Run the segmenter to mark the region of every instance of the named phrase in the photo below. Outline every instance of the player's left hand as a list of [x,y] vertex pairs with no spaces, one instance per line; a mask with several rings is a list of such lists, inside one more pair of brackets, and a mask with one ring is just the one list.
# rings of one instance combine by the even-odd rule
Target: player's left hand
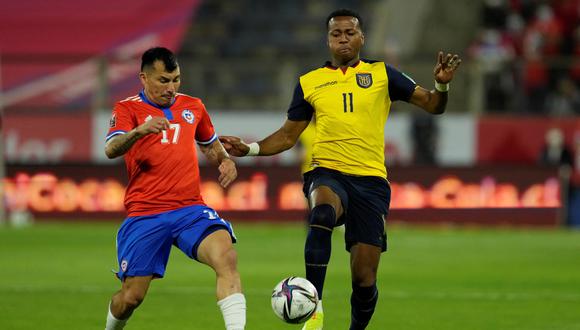
[[446,56],[441,50],[438,54],[437,62],[434,71],[435,79],[438,83],[445,84],[450,82],[453,78],[455,72],[461,63],[462,61],[458,55],[456,54],[453,55],[448,53]]
[[218,168],[220,172],[220,175],[218,179],[219,182],[222,187],[225,188],[234,181],[237,177],[237,172],[236,167],[234,161],[229,158],[224,158]]

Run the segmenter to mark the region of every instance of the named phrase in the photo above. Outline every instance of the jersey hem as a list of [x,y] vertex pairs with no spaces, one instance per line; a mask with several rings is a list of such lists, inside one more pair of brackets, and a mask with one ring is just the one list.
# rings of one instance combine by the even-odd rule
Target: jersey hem
[[198,205],[203,206],[208,206],[203,202],[198,202],[200,203],[195,203],[184,205],[179,206],[174,208],[170,208],[158,211],[146,211],[136,212],[138,211],[133,212],[129,212],[127,213],[127,217],[145,216],[149,216],[156,215],[168,212],[173,211],[192,206]]

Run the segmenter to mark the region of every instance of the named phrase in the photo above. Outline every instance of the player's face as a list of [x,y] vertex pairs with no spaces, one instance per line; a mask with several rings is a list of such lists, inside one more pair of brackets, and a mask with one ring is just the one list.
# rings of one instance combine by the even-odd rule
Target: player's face
[[167,72],[164,63],[158,60],[154,62],[153,68],[148,68],[139,74],[146,95],[149,100],[158,105],[166,107],[170,106],[173,102],[180,86],[180,71],[179,66],[172,72]]
[[360,28],[358,19],[350,16],[340,16],[330,19],[328,26],[328,43],[332,56],[341,63],[346,63],[354,59],[358,59],[359,53],[364,43],[364,35]]

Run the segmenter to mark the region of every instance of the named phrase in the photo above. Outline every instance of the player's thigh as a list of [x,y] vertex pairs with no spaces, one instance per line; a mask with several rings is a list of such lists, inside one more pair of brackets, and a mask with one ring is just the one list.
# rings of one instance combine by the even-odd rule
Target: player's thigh
[[309,201],[311,209],[317,206],[326,204],[331,205],[334,209],[338,219],[344,212],[341,199],[332,189],[331,187],[325,186],[319,186],[313,190],[310,195]]
[[237,266],[237,254],[234,248],[230,234],[226,229],[222,228],[213,232],[204,238],[199,245],[197,249],[197,260],[208,265],[217,271],[229,269],[235,270]]
[[[183,214],[180,222],[180,226],[175,229],[175,245],[187,255],[191,258],[200,261],[200,251],[206,252],[203,257],[211,257],[211,251],[204,251],[208,245],[215,249],[214,253],[221,252],[221,246],[226,246],[233,250],[232,243],[236,242],[236,238],[231,224],[220,216],[216,211],[204,205],[199,205],[190,207]],[[220,242],[219,247],[214,243]]]
[[376,280],[376,276],[382,251],[381,247],[364,243],[356,243],[351,247],[350,254],[350,260],[352,281],[362,286],[371,286]]
[[348,195],[341,181],[342,174],[336,171],[330,170],[323,168],[319,168],[305,174],[304,179],[304,192],[309,201],[310,210],[317,206],[327,204],[332,206],[335,211],[337,219],[341,217],[348,206]]

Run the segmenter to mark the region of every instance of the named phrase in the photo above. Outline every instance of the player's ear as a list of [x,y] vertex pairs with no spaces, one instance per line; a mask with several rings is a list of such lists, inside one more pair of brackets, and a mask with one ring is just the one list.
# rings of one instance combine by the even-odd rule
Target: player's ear
[[139,74],[139,78],[142,84],[145,84],[147,80],[147,76],[145,72],[141,71]]
[[365,39],[365,35],[362,31],[361,33],[361,45],[364,45]]

